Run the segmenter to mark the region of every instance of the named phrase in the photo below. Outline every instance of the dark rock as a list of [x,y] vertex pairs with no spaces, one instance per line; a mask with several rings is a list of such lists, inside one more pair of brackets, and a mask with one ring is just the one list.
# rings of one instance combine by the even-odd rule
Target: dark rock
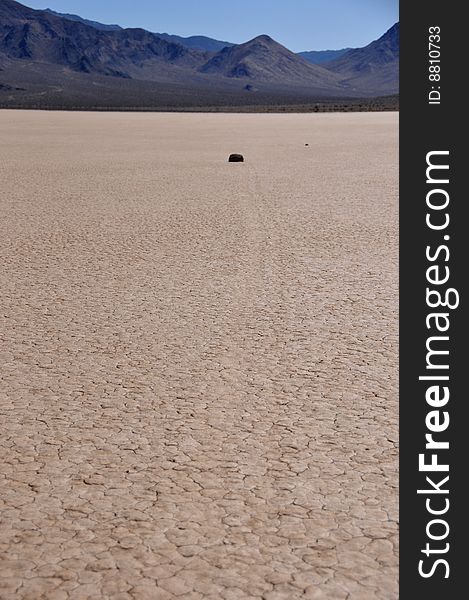
[[239,154],[231,154],[229,157],[229,162],[244,162],[244,158],[243,155]]

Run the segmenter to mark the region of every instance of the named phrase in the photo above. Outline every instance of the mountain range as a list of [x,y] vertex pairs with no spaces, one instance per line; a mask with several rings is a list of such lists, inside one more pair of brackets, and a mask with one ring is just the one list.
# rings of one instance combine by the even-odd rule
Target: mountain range
[[106,25],[74,15],[63,15],[49,10],[33,10],[13,0],[0,0],[0,105],[51,106],[150,106],[232,104],[294,102],[323,98],[368,97],[398,93],[399,25],[395,25],[379,39],[360,49],[336,51],[320,64],[314,63],[310,57],[293,53],[267,35],[261,35],[243,44],[234,44],[201,36],[185,38],[168,34],[159,34],[136,28],[123,29],[118,25]]
[[[167,41],[178,43],[187,47],[210,52],[217,52],[226,47],[231,47],[237,45],[231,42],[223,41],[205,36],[197,36],[183,37],[166,33],[156,33],[156,35]],[[305,51],[297,54],[313,64],[319,64],[336,59],[352,49],[350,48],[343,48],[345,49],[333,50]],[[112,30],[122,30],[121,26],[114,24],[105,24],[98,22],[85,19],[77,15],[65,13],[60,13],[47,8],[45,12],[61,17],[86,24],[101,30],[109,31]]]

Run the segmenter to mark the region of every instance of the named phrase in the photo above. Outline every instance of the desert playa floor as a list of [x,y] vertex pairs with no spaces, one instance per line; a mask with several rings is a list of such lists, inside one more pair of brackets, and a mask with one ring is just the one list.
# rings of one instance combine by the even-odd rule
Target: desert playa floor
[[[0,115],[1,208],[1,460],[0,597],[4,600],[245,600],[384,600],[397,598],[397,113],[288,115],[71,113],[2,111]],[[243,152],[246,163],[227,163],[229,152]]]

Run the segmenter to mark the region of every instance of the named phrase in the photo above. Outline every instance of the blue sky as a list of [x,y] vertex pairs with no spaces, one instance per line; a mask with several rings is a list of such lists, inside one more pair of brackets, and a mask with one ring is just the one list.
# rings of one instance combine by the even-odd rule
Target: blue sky
[[78,14],[82,17],[107,23],[116,23],[124,27],[142,27],[151,31],[172,33],[184,36],[195,35],[204,35],[236,43],[244,42],[260,34],[266,33],[293,51],[331,49],[362,46],[379,37],[398,20],[398,0],[23,0],[24,4],[33,8],[50,8],[57,11]]

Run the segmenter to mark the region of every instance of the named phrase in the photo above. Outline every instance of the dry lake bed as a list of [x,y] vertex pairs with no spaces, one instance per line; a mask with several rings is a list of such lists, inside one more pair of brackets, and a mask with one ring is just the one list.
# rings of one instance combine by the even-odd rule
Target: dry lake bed
[[[0,257],[1,459],[0,596],[2,600],[393,600],[397,599],[397,288],[398,200],[397,113],[319,114],[151,114],[0,111]],[[231,152],[243,153],[245,163],[228,163]]]

